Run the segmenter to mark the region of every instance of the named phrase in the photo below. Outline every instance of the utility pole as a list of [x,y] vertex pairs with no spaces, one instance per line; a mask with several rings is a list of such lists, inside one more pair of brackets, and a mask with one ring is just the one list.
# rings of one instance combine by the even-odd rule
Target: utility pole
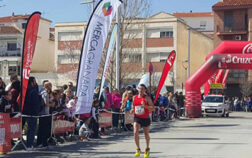
[[187,78],[191,77],[190,76],[190,41],[191,37],[190,39],[191,34],[190,36],[191,32],[191,28],[189,27],[188,27],[188,57],[187,62],[188,60],[188,64],[187,71],[188,69]]
[[119,88],[120,84],[119,82],[120,70],[119,72],[120,68],[120,14],[119,16],[120,10],[119,12],[120,7],[119,7],[116,12],[116,22],[118,25],[118,29],[116,41],[116,87],[119,91],[120,86]]

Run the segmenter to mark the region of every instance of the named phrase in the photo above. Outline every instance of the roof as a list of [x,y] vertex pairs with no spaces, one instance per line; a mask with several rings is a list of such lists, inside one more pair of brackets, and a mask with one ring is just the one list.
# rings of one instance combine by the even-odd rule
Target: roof
[[22,33],[20,30],[13,26],[0,26],[0,34],[15,34]]
[[[31,16],[29,15],[12,15],[14,16],[0,17],[0,23],[9,23],[14,22],[14,20],[22,19],[26,19],[26,20]],[[41,19],[51,22],[51,21],[47,19],[41,18]]]
[[173,16],[174,15],[161,11],[163,12],[159,12],[149,17],[150,18],[177,18]]
[[50,28],[50,32],[55,32],[55,28]]
[[221,8],[225,7],[229,7],[244,8],[251,8],[252,6],[252,0],[223,0],[219,2],[218,2],[215,4],[214,4],[212,8],[214,9],[212,10]]
[[173,15],[180,18],[183,17],[213,17],[213,16],[212,12],[187,12],[183,13],[173,13]]

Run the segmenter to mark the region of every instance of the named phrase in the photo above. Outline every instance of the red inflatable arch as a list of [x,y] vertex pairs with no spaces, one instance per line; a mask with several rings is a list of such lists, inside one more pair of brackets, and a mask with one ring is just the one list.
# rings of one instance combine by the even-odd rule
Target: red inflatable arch
[[201,96],[200,87],[219,69],[252,69],[252,41],[241,42],[235,41],[224,41],[213,51],[206,57],[206,62],[194,73],[188,78],[185,85],[186,97],[186,107],[187,117],[192,118],[197,118],[201,117]]

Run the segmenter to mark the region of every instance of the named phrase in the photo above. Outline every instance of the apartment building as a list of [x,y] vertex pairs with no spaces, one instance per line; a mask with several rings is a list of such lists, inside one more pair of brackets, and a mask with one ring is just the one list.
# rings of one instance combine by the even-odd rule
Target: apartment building
[[[148,63],[152,62],[154,68],[153,81],[156,86],[162,73],[165,62],[170,52],[174,49],[177,53],[177,57],[173,67],[168,76],[165,85],[171,90],[180,90],[184,89],[184,84],[188,74],[188,63],[190,63],[190,74],[197,70],[204,61],[206,55],[213,50],[213,42],[212,38],[194,29],[187,29],[190,27],[181,19],[165,12],[161,12],[146,18],[140,18],[134,19],[129,23],[125,22],[123,30],[123,40],[121,44],[122,48],[121,65],[121,74],[123,80],[122,84],[125,85],[138,82],[143,74],[148,73]],[[76,76],[77,68],[76,70],[79,61],[77,58],[79,55],[84,33],[87,23],[55,23],[55,62],[56,72],[63,75],[70,74],[73,78]],[[190,62],[188,62],[188,48],[190,48]],[[188,44],[188,35],[190,31],[190,47]],[[101,78],[99,74],[97,79]],[[60,83],[63,81],[57,81]]]
[[175,16],[181,19],[188,25],[192,28],[198,31],[211,36],[212,37],[213,37],[214,27],[214,20],[213,13],[211,12],[195,12],[189,11],[191,12],[177,12],[172,14]]
[[[214,16],[214,47],[216,47],[223,41],[227,40],[246,41],[251,41],[252,39],[252,0],[222,0],[212,6]],[[251,70],[247,71],[248,70],[232,70],[229,74],[227,81],[227,91],[228,95],[235,96],[241,96],[240,90],[241,88],[241,83],[246,83],[247,81],[252,82],[252,74]]]
[[86,22],[71,22],[67,23],[56,23],[55,26],[55,48],[54,46],[55,58],[54,62],[55,72],[56,72],[58,76],[57,85],[61,85],[66,84],[66,81],[71,81],[75,83],[73,84],[76,84],[78,68],[80,56],[83,40],[84,35],[87,24]]
[[[24,29],[26,28],[26,24],[28,19],[30,15],[15,15],[14,12],[12,16],[4,17],[0,17],[0,57],[1,55],[0,62],[0,76],[7,82],[9,82],[9,75],[14,74],[20,75],[21,57],[23,46]],[[31,66],[31,73],[45,73],[54,71],[54,51],[53,53],[54,46],[54,42],[52,38],[50,38],[50,29],[51,21],[43,18],[41,18],[39,26],[38,36],[35,51],[33,63]]]

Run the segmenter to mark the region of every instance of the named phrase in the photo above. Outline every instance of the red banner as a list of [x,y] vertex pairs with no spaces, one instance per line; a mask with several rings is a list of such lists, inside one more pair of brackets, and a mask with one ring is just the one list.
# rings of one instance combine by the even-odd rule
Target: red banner
[[22,117],[19,117],[15,118],[10,118],[10,128],[11,136],[12,140],[14,138],[21,138],[22,127],[21,118]]
[[56,134],[70,132],[74,132],[75,127],[75,123],[73,122],[71,122],[67,120],[63,120],[62,117],[57,116],[53,116],[52,128],[53,134]]
[[98,120],[99,124],[99,125],[101,128],[112,127],[112,113],[102,112],[100,112],[99,115],[99,122]]
[[227,78],[229,71],[229,69],[227,69],[224,75],[222,82],[223,87],[225,87]]
[[134,114],[130,113],[131,112],[126,112],[125,115],[125,124],[129,124],[134,123]]
[[172,67],[176,57],[176,52],[173,50],[168,57],[168,58],[164,67],[163,71],[159,84],[155,98],[154,103],[155,103],[162,88],[167,76],[169,71]]
[[6,153],[11,150],[11,144],[10,127],[10,118],[9,114],[5,113],[0,113],[0,154]]
[[153,66],[151,62],[149,62],[149,72],[151,76],[153,73]]
[[27,24],[25,32],[23,46],[22,65],[21,75],[22,93],[21,91],[22,97],[22,110],[23,108],[24,102],[26,94],[28,83],[29,78],[30,74],[30,67],[32,63],[33,55],[34,57],[34,52],[36,44],[38,30],[39,26],[39,22],[41,13],[39,12],[34,12],[29,18],[27,22]]
[[215,83],[221,83],[222,82],[224,70],[222,69],[221,69],[217,71],[215,79]]

